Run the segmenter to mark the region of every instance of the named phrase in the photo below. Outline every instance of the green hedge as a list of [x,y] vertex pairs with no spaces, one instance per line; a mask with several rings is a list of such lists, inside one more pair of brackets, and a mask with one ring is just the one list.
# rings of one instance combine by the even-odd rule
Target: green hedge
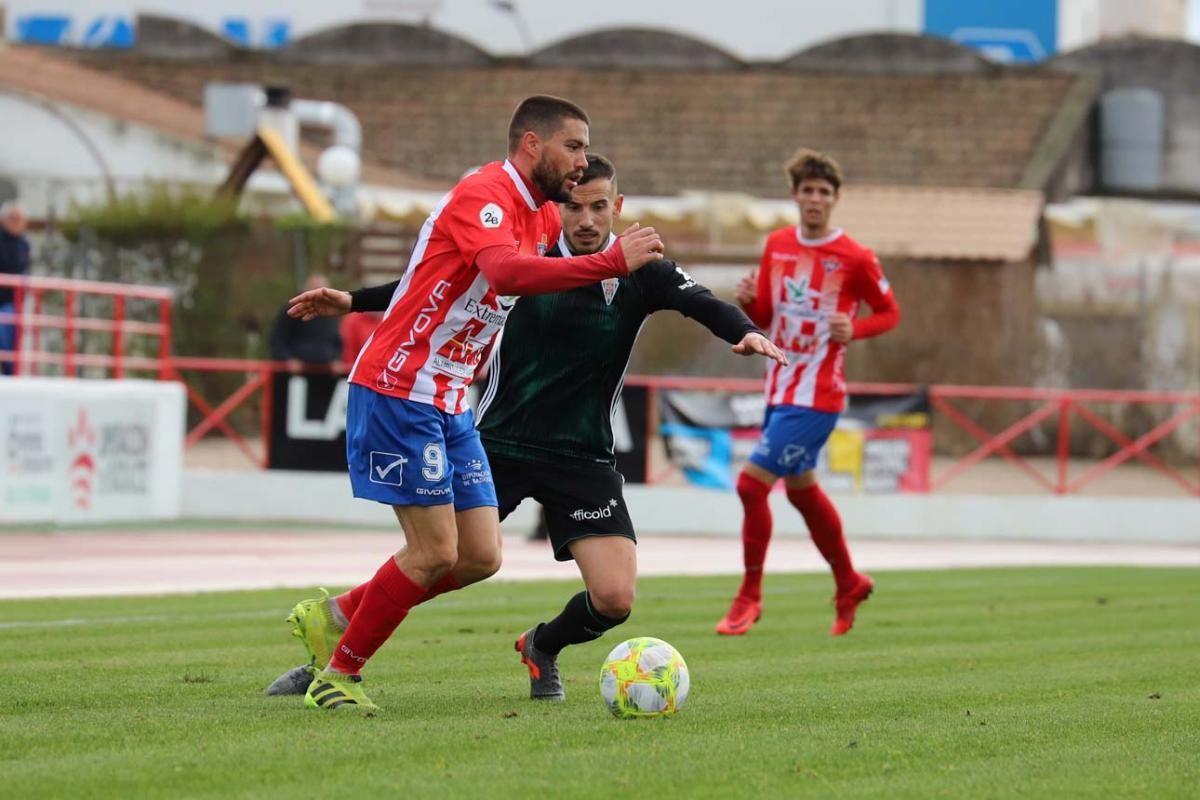
[[[155,187],[99,205],[75,208],[61,226],[57,243],[48,243],[42,261],[54,275],[169,287],[174,291],[172,351],[178,355],[213,357],[264,358],[270,325],[305,273],[333,271],[334,284],[347,280],[337,270],[340,254],[353,229],[343,223],[319,224],[300,214],[276,219],[256,219],[239,212],[235,203],[204,195]],[[206,374],[187,377],[216,404],[245,378],[241,375]],[[149,306],[130,301],[127,311],[129,318],[155,320],[158,313]],[[154,341],[132,336],[129,350],[154,355]],[[102,352],[111,347],[104,334],[91,334],[93,346]],[[99,297],[88,302],[109,302]]]

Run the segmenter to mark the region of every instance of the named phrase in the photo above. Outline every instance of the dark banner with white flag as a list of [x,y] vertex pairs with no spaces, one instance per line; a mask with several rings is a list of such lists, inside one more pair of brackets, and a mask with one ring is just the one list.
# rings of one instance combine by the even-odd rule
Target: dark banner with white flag
[[328,374],[304,374],[274,373],[272,388],[272,417],[268,465],[270,469],[345,472],[347,468],[345,444],[346,409],[349,386],[344,376]]

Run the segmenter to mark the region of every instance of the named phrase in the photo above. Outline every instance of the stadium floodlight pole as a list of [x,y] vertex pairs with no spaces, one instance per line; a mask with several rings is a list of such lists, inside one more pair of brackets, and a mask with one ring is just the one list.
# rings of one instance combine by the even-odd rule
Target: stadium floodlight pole
[[533,40],[523,16],[515,0],[492,0],[491,5],[495,8],[511,16],[524,45],[525,54],[533,53]]

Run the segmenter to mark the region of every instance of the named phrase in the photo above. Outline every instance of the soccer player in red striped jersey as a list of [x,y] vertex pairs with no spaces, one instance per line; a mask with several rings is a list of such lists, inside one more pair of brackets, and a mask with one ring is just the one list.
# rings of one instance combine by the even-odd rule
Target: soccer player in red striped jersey
[[520,103],[510,122],[507,160],[486,165],[463,178],[441,201],[422,227],[406,273],[397,286],[382,321],[362,349],[351,372],[347,412],[347,456],[354,495],[391,505],[405,535],[405,545],[360,587],[355,610],[331,655],[321,651],[322,630],[333,623],[328,603],[320,598],[299,603],[289,618],[317,670],[304,699],[308,708],[375,708],[362,689],[360,671],[416,604],[492,575],[500,565],[500,533],[494,482],[465,395],[479,364],[486,359],[518,295],[556,292],[625,276],[662,256],[662,242],[651,228],[630,228],[609,250],[586,256],[547,259],[544,252],[556,242],[562,229],[556,202],[567,200],[586,168],[590,120],[579,106],[557,97],[533,96]]
[[[765,386],[766,414],[761,439],[739,476],[736,489],[745,511],[742,533],[745,576],[727,615],[716,625],[718,634],[744,635],[761,616],[763,569],[773,523],[767,497],[778,479],[783,478],[789,501],[802,514],[815,545],[830,565],[836,584],[833,635],[843,635],[852,628],[857,608],[875,588],[870,577],[854,570],[837,510],[818,485],[815,470],[818,454],[832,432],[845,403],[844,352],[849,342],[882,334],[899,323],[899,309],[875,254],[830,224],[842,182],[841,169],[831,157],[803,148],[785,165],[801,224],[776,230],[768,238],[758,269],[739,284],[736,297],[749,316],[787,356],[789,364],[767,363]],[[873,311],[870,316],[855,319],[863,302]]]

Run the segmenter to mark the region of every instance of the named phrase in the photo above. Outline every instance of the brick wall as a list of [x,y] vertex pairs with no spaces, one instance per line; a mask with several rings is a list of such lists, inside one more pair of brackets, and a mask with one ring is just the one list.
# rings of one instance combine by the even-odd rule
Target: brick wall
[[72,52],[76,60],[200,104],[206,80],[287,84],[298,97],[334,100],[348,106],[362,119],[367,156],[425,177],[453,182],[467,168],[502,156],[508,117],[519,99],[531,93],[558,94],[579,101],[593,117],[592,146],[617,160],[627,194],[668,195],[691,189],[744,192],[767,197],[785,196],[780,165],[800,144],[826,150],[843,162],[850,182],[903,185],[1013,187],[1073,78],[1048,71],[908,75],[807,73],[765,67],[732,72],[570,69],[515,66],[451,69],[427,67],[302,64],[244,52],[218,62],[189,62],[129,54]]

